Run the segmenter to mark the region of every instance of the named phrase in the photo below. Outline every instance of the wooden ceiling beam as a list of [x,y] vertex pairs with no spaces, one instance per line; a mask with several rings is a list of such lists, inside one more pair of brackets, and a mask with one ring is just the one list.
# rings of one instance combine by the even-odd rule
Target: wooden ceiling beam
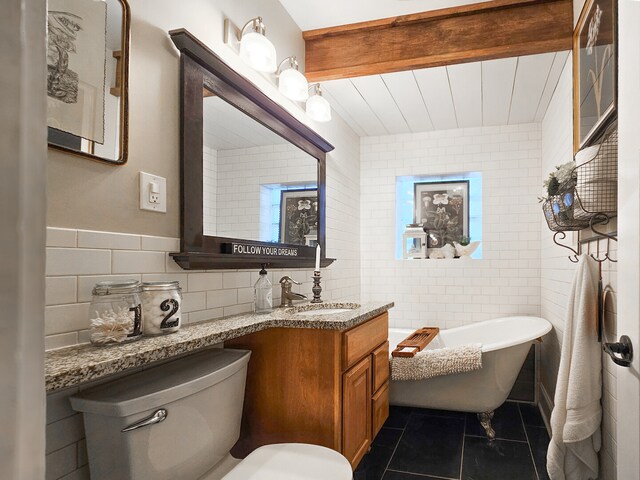
[[394,72],[485,60],[568,50],[572,48],[573,9],[571,0],[494,0],[486,2],[427,12],[303,32],[306,47],[305,76],[312,82]]

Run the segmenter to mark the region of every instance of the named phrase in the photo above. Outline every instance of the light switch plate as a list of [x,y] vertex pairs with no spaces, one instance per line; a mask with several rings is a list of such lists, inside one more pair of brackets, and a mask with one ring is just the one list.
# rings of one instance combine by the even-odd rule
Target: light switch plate
[[[144,210],[148,210],[160,213],[166,213],[167,206],[166,193],[166,179],[158,176],[141,171],[139,176],[140,180],[140,209]],[[156,184],[157,186],[158,193],[153,193],[151,188],[152,184]]]

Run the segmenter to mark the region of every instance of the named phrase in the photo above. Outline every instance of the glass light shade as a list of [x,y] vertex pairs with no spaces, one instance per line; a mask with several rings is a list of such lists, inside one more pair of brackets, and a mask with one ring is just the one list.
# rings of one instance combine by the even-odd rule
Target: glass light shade
[[279,91],[288,98],[297,101],[305,101],[309,96],[308,90],[309,88],[308,83],[304,75],[294,68],[289,68],[280,72],[278,83]]
[[331,120],[331,107],[328,101],[320,95],[316,94],[310,97],[306,102],[306,111],[310,116],[314,120],[320,122],[327,122]]
[[262,72],[271,73],[277,71],[276,52],[274,45],[262,34],[255,32],[247,32],[242,37],[240,45],[240,57],[254,69]]

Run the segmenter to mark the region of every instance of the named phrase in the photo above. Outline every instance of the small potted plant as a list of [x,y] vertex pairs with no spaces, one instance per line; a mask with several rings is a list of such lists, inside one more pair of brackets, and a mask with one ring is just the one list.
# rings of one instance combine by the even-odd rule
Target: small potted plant
[[561,165],[556,166],[556,170],[550,173],[548,179],[544,182],[544,186],[547,196],[539,198],[539,202],[549,202],[553,214],[557,216],[559,221],[569,221],[573,219],[574,198],[574,192],[577,182],[577,175],[575,171],[575,161],[571,161]]

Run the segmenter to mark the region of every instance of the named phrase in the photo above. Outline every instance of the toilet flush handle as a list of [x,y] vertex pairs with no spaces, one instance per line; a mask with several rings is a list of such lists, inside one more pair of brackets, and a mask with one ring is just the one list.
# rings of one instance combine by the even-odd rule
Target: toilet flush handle
[[153,413],[153,415],[122,429],[121,432],[127,432],[146,426],[159,423],[163,421],[167,418],[167,410],[162,408]]

